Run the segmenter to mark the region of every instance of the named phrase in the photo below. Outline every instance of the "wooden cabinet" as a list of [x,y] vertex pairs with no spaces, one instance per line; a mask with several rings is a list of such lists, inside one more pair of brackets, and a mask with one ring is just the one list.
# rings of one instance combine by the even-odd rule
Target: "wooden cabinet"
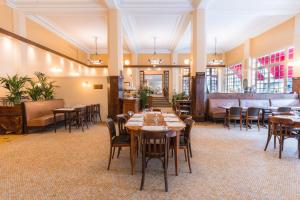
[[139,98],[125,98],[127,99],[123,99],[123,113],[127,113],[128,111],[132,111],[136,113],[139,112],[139,108],[140,104]]
[[22,110],[20,105],[9,107],[11,106],[0,106],[0,133],[5,134],[11,133],[15,133],[19,134],[23,132],[23,125],[22,121],[23,119],[22,114]]

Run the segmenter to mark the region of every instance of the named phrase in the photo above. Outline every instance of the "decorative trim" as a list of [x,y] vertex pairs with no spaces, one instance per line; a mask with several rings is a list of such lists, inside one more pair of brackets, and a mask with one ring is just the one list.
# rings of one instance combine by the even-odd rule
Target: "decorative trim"
[[0,28],[0,33],[8,36],[18,40],[25,43],[29,44],[49,52],[65,58],[73,61],[80,64],[85,66],[88,67],[94,67],[89,65],[88,66],[85,62],[84,64],[83,62],[68,56],[57,51],[49,48],[45,46],[35,42],[26,38],[9,31],[6,30],[2,28]]
[[73,39],[68,35],[58,28],[55,24],[44,18],[45,17],[30,15],[32,16],[28,16],[30,19],[44,27],[50,31],[54,33],[62,38],[67,41],[74,45],[86,53],[89,54],[91,53],[88,48],[83,45],[78,43],[78,42]]
[[124,68],[150,68],[154,69],[163,68],[190,68],[190,65],[158,65],[155,67],[154,67],[151,65],[124,65]]

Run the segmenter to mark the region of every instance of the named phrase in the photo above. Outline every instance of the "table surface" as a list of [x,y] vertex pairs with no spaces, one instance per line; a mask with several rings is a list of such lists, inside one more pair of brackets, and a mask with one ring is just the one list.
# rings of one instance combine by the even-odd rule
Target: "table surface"
[[62,112],[75,111],[76,109],[86,107],[86,105],[75,105],[77,106],[69,107],[65,107],[54,109],[53,112]]
[[[171,130],[178,131],[176,130],[181,130],[185,128],[185,124],[182,121],[177,115],[173,114],[164,114],[152,112],[148,112],[150,113],[141,114],[143,113],[135,114],[133,117],[129,119],[125,125],[125,127],[131,130],[141,130],[145,126],[161,126],[166,127]],[[157,120],[155,123],[155,118],[157,118]]]
[[[267,107],[260,107],[258,106],[256,107],[261,109],[268,110],[276,110],[280,107],[271,106]],[[218,108],[227,109],[229,109],[233,106],[218,106]],[[300,110],[300,107],[294,106],[295,107],[290,107],[292,111],[293,110]],[[240,107],[244,110],[245,110],[249,108],[250,107]],[[254,105],[253,107],[255,107]]]
[[293,121],[295,123],[300,124],[300,116],[294,115],[277,115],[272,117],[274,117],[274,118],[289,119]]

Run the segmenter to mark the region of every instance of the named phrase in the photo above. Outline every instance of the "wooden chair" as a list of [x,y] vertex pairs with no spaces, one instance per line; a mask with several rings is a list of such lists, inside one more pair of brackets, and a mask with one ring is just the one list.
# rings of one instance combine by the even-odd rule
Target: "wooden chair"
[[186,125],[186,126],[183,133],[184,133],[182,137],[181,135],[180,142],[180,149],[184,149],[185,159],[187,162],[188,160],[188,164],[189,168],[191,174],[192,172],[190,160],[190,157],[192,157],[191,142],[191,131],[193,126],[195,122],[195,121],[190,118],[186,118],[184,122]]
[[92,107],[92,115],[93,121],[95,124],[98,120],[98,118],[100,122],[102,121],[101,116],[101,108],[100,104],[93,104]]
[[278,112],[286,113],[291,112],[291,108],[289,107],[280,107],[277,109],[277,113]]
[[141,134],[142,152],[142,178],[140,188],[140,190],[143,190],[144,186],[145,178],[145,172],[147,165],[148,161],[152,159],[157,159],[161,160],[163,167],[164,171],[165,189],[166,193],[168,190],[167,170],[168,168],[168,157],[169,141],[168,134],[172,134],[171,131],[165,130],[167,131],[149,131],[143,130]]
[[252,122],[253,120],[257,121],[258,132],[259,130],[260,132],[260,113],[261,109],[259,108],[253,107],[249,107],[247,110],[245,118],[246,125],[246,129],[248,132],[249,123],[249,121],[252,127]]
[[228,125],[228,129],[230,129],[230,124],[231,120],[234,120],[234,128],[236,124],[237,119],[238,120],[240,121],[240,130],[242,130],[242,121],[243,123],[242,108],[240,107],[231,107],[229,110],[228,114],[225,117],[225,123],[223,123]]
[[152,108],[152,111],[155,112],[161,112],[161,109],[157,108]]
[[77,128],[81,127],[81,128],[84,133],[84,126],[85,124],[88,129],[88,125],[86,111],[86,107],[81,107],[83,108],[76,108],[76,113],[73,113],[68,116],[69,118],[69,129],[71,133],[71,128],[72,126],[76,126]]
[[[129,117],[127,114],[119,114],[118,116],[117,114],[117,119],[118,127],[119,135],[128,135],[126,136],[130,137],[128,130],[125,126],[126,122],[128,121]],[[118,151],[117,157],[118,159],[121,151],[121,147],[120,148],[119,146]],[[138,154],[138,151],[137,152]]]
[[293,127],[294,123],[291,119],[286,119],[280,118],[280,133],[279,142],[280,146],[279,151],[279,157],[281,160],[284,143],[284,140],[289,138],[293,138],[298,140],[298,159],[300,159],[300,139],[299,135],[296,131],[295,132]]
[[280,122],[279,118],[273,117],[274,116],[269,116],[268,121],[268,133],[267,140],[264,150],[265,152],[267,148],[270,141],[273,135],[274,141],[274,150],[276,147],[276,142],[278,138],[280,130],[279,128],[280,126]]
[[284,144],[284,140],[290,138],[294,138],[298,140],[298,157],[300,160],[300,138],[299,134],[296,129],[293,128],[294,123],[292,120],[287,118],[285,120],[284,118],[270,117],[269,120],[269,128],[267,142],[264,150],[266,151],[268,144],[272,137],[273,134],[274,138],[274,148],[276,148],[276,140],[278,139],[280,147],[279,148],[279,157],[281,160]]
[[111,159],[113,159],[114,158],[115,150],[116,147],[130,147],[130,139],[129,135],[122,134],[122,135],[117,136],[116,134],[116,130],[114,121],[110,118],[108,118],[106,123],[109,131],[110,137],[110,150],[108,166],[108,170],[110,169]]

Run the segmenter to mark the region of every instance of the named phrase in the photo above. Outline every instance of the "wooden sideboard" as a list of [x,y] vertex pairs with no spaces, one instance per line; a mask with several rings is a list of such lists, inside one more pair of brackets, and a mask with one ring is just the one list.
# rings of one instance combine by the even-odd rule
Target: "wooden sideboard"
[[9,133],[15,133],[19,134],[23,132],[23,124],[22,120],[23,120],[22,114],[22,110],[20,105],[15,105],[17,106],[0,106],[0,133],[6,134]]
[[132,111],[136,113],[139,112],[140,108],[139,110],[140,106],[140,99],[138,98],[126,98],[124,99],[123,100],[123,113],[127,113],[128,111]]

